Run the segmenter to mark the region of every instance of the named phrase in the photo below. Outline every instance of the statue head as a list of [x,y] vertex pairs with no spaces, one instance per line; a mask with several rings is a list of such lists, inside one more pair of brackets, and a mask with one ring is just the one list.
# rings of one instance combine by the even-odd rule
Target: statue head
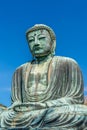
[[35,25],[26,31],[26,36],[29,46],[31,52],[34,57],[47,56],[45,55],[51,54],[52,56],[55,55],[56,40],[56,37],[54,32],[49,26],[42,24],[37,24]]

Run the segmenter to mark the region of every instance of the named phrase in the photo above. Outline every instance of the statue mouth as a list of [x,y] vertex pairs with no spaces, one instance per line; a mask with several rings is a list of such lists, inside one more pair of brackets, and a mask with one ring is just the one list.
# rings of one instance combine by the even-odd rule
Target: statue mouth
[[42,48],[38,46],[34,46],[33,50],[38,50],[42,49]]

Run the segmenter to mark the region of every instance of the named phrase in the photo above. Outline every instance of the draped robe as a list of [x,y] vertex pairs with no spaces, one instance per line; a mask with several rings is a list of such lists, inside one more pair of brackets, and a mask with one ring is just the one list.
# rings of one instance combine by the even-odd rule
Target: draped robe
[[[18,103],[22,103],[24,108],[27,109],[28,110],[22,111],[21,107],[22,106],[18,107],[17,111],[12,109],[4,111],[1,116],[1,127],[5,127],[9,129],[13,128],[17,130],[19,128],[31,130],[42,130],[57,130],[68,129],[81,130],[86,128],[87,126],[87,108],[84,104],[83,106],[84,101],[83,88],[83,79],[82,74],[78,65],[74,59],[69,58],[57,56],[56,56],[49,60],[51,61],[46,63],[48,67],[46,68],[47,70],[47,83],[48,81],[46,88],[43,92],[41,90],[41,93],[36,92],[36,94],[32,95],[28,90],[28,82],[31,69],[33,64],[29,62],[19,67],[15,72],[13,76],[12,87],[12,104]],[[29,102],[32,105],[33,102],[35,104],[34,109],[30,109],[28,105]],[[38,106],[38,102],[46,105],[42,107]]]

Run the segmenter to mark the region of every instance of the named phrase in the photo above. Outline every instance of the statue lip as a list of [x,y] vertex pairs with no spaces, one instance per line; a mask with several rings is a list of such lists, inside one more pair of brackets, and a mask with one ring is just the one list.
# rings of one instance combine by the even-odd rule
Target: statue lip
[[32,49],[37,50],[42,49],[42,48],[38,46],[34,46],[34,48]]

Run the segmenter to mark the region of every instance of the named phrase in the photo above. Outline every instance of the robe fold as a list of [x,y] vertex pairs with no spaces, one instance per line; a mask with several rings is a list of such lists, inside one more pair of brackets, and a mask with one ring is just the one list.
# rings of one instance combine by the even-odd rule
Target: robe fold
[[[47,89],[40,93],[38,93],[36,89],[36,95],[32,96],[28,89],[28,83],[30,72],[32,67],[32,63],[29,62],[19,67],[15,72],[13,76],[12,85],[12,95],[11,100],[12,98],[12,104],[20,103],[27,104],[26,108],[27,106],[28,108],[28,103],[35,103],[36,105],[36,109],[29,111],[31,110],[25,111],[15,111],[12,109],[4,112],[4,115],[2,112],[1,125],[3,127],[10,128],[14,128],[14,130],[20,128],[24,129],[27,128],[30,130],[41,130],[61,130],[65,129],[76,130],[86,130],[87,124],[87,108],[84,104],[83,106],[84,100],[83,79],[82,74],[78,65],[73,59],[64,57],[56,56],[52,58],[51,62],[47,63],[48,68],[47,72],[48,72],[47,78],[48,84],[46,88]],[[46,107],[41,108],[37,106],[38,102],[46,105],[44,106]]]

